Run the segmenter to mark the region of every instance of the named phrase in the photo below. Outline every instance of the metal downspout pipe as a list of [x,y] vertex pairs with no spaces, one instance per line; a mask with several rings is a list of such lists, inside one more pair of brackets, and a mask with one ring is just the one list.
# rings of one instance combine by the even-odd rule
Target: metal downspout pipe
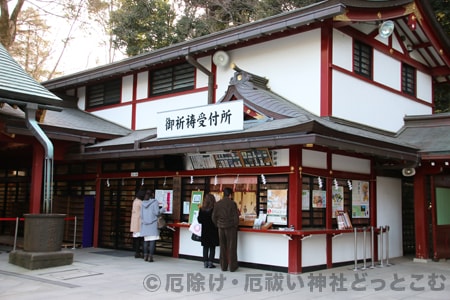
[[26,123],[28,128],[37,139],[41,143],[45,150],[44,177],[44,182],[43,186],[44,192],[44,198],[43,207],[45,213],[52,213],[52,194],[53,172],[53,159],[54,151],[53,144],[40,127],[35,119],[36,113],[38,109],[38,104],[32,103],[27,103],[25,108],[26,118]]
[[191,55],[187,54],[185,57],[186,61],[190,63],[192,65],[197,68],[208,76],[208,104],[213,104],[214,81],[214,74],[208,70],[202,65],[195,60]]

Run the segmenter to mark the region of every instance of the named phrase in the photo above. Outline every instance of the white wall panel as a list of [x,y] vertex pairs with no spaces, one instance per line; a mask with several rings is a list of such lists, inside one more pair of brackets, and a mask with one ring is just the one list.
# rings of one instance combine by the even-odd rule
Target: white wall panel
[[[180,230],[179,249],[179,254],[186,255],[201,257],[203,257],[202,250],[203,249],[200,243],[201,242],[196,242],[190,239],[192,234],[188,229],[188,228],[183,227],[178,230]],[[218,246],[216,249],[216,258],[219,258],[220,252],[220,250]]]
[[[332,259],[333,263],[345,262],[349,262],[354,261],[355,257],[355,233],[345,233],[334,237],[332,241],[333,244],[332,249]],[[364,254],[366,259],[366,265],[369,266],[371,262],[371,238],[370,229],[366,233],[366,240],[364,245],[364,233],[362,232],[357,232],[356,237],[356,256],[358,260],[364,259]],[[364,252],[364,247],[365,245],[365,255]],[[357,266],[360,266],[359,262]]]
[[332,61],[333,59],[333,64],[338,66],[346,70],[351,71],[353,70],[353,60],[352,56],[353,52],[353,39],[349,36],[337,30],[333,30],[333,54]]
[[326,235],[312,235],[311,237],[307,238],[302,241],[302,267],[322,265],[326,264],[326,248],[327,250],[326,243]]
[[[237,251],[238,261],[252,263],[262,264],[275,266],[288,267],[288,239],[280,234],[257,233],[251,232],[244,232],[240,231],[238,234],[238,244]],[[188,230],[188,228],[180,228],[180,235],[179,254],[202,257],[202,248],[199,242],[195,242],[191,240],[191,234]],[[220,255],[220,248],[216,246],[216,259],[219,259]]]
[[136,115],[136,129],[156,128],[157,124],[157,113],[159,112],[172,110],[207,105],[207,91],[203,92],[190,94],[184,94],[180,96],[162,99],[160,100],[155,100],[137,104]]
[[327,169],[327,154],[326,152],[314,151],[315,150],[302,149],[302,166],[305,167],[310,167],[322,169]]
[[338,71],[333,71],[333,116],[368,125],[373,127],[395,132],[399,130],[404,124],[403,119],[405,115],[414,115],[431,114],[431,108],[427,106],[413,101],[400,95],[395,94],[366,82]]
[[238,260],[248,262],[269,265],[288,267],[288,239],[284,236],[280,234],[271,234],[248,232],[238,232]]
[[[246,71],[269,79],[269,85],[272,91],[280,95],[314,113],[319,114],[320,110],[320,30],[314,30],[309,32],[296,35],[227,52],[230,54],[230,62],[234,63],[239,67]],[[217,93],[217,99],[223,97],[234,72],[230,69],[225,70],[218,68],[217,82],[218,86]]]
[[78,102],[77,105],[79,109],[84,110],[86,109],[86,87],[84,86],[77,89]]
[[401,91],[401,63],[393,58],[378,51],[374,51],[373,58],[373,80],[386,86],[398,91]]
[[332,169],[334,170],[341,171],[358,173],[365,174],[370,174],[371,164],[370,160],[347,156],[340,155],[336,154],[332,154]]
[[119,106],[121,107],[111,108],[93,112],[93,114],[100,117],[128,128],[131,128],[131,118],[132,114],[131,110],[131,106]]
[[[401,179],[384,177],[377,177],[377,200],[377,227],[389,225],[390,226],[389,239],[389,258],[403,256],[402,218],[402,190]],[[386,236],[383,243],[383,247],[386,247]]]
[[137,100],[144,99],[148,98],[149,80],[149,72],[148,71],[144,72],[138,73],[137,78],[137,85],[136,96]]
[[419,71],[417,71],[417,98],[418,98],[429,103],[432,103],[432,77],[429,75]]
[[401,45],[403,44],[403,41],[400,41],[398,40],[396,35],[394,34],[390,37],[392,37],[392,48],[399,52],[403,54],[404,52],[404,51]]
[[132,101],[133,95],[133,75],[127,75],[129,76],[124,76],[122,79],[121,99],[121,102],[124,103]]
[[[196,83],[196,88],[199,88],[208,87],[208,75],[198,69],[196,69],[196,80],[195,85]],[[197,61],[208,70],[210,71],[212,70],[211,66],[211,57],[209,56],[207,57],[199,58]]]

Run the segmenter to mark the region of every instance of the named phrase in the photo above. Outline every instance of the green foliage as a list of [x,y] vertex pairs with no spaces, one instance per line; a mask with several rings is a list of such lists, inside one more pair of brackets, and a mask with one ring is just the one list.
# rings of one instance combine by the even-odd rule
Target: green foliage
[[448,0],[431,0],[430,2],[436,14],[436,18],[443,28],[445,32],[449,35],[450,35],[450,1]]
[[[450,112],[450,86],[447,82],[447,84],[436,84],[434,88],[434,93],[435,113],[439,113]],[[431,0],[431,4],[436,14],[436,18],[441,25],[445,32],[450,36],[450,0]]]
[[308,5],[321,1],[317,0],[299,0],[295,1],[277,0],[258,0],[236,1],[210,0],[175,0],[172,2],[176,3],[183,15],[176,25],[177,29],[180,34],[187,33],[186,38],[196,37],[220,31],[232,27],[248,23]]
[[177,42],[178,40],[175,30],[174,23],[176,14],[167,1],[161,0],[122,0],[119,9],[111,13],[111,21],[112,32],[116,37],[114,41],[115,45],[119,48],[126,48],[126,53],[130,56],[136,55],[144,52],[165,47]]
[[444,84],[440,84],[435,86],[434,92],[435,102],[435,109],[434,113],[441,113],[450,112],[450,84],[446,83]]

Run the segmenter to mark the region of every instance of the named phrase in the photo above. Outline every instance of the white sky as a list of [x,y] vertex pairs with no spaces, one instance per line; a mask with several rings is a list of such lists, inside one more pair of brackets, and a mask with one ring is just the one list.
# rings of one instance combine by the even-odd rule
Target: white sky
[[[108,63],[108,47],[106,42],[108,38],[101,29],[96,27],[94,22],[87,19],[85,15],[83,18],[87,24],[83,30],[80,20],[73,28],[71,34],[72,38],[65,50],[57,68],[58,71],[66,75]],[[52,69],[61,53],[63,46],[63,40],[68,36],[71,24],[66,20],[56,15],[61,15],[60,11],[60,7],[51,2],[46,2],[42,0],[29,0],[25,5],[32,5],[33,3],[47,11],[53,13],[41,16],[51,28],[47,37],[50,41],[54,42],[51,60],[47,65],[47,69]],[[114,62],[126,57],[116,50]],[[75,4],[83,0],[74,0]],[[53,78],[61,76],[62,75],[58,75]]]

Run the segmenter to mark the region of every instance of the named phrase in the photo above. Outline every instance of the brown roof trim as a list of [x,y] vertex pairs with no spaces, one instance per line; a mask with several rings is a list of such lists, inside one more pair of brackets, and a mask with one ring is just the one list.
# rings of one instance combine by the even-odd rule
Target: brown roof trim
[[179,141],[173,140],[169,143],[162,144],[157,142],[145,145],[145,147],[138,149],[109,150],[98,149],[93,152],[87,151],[81,155],[68,155],[67,159],[87,160],[94,159],[110,159],[125,158],[148,157],[161,155],[178,154],[232,150],[236,150],[258,148],[272,148],[287,147],[293,145],[313,144],[335,149],[385,158],[398,159],[406,161],[417,162],[417,149],[400,146],[385,145],[378,143],[365,144],[361,142],[346,140],[318,134],[314,134],[302,132],[297,133],[279,134],[248,137],[243,138],[239,137],[217,140],[206,139],[184,139]]

